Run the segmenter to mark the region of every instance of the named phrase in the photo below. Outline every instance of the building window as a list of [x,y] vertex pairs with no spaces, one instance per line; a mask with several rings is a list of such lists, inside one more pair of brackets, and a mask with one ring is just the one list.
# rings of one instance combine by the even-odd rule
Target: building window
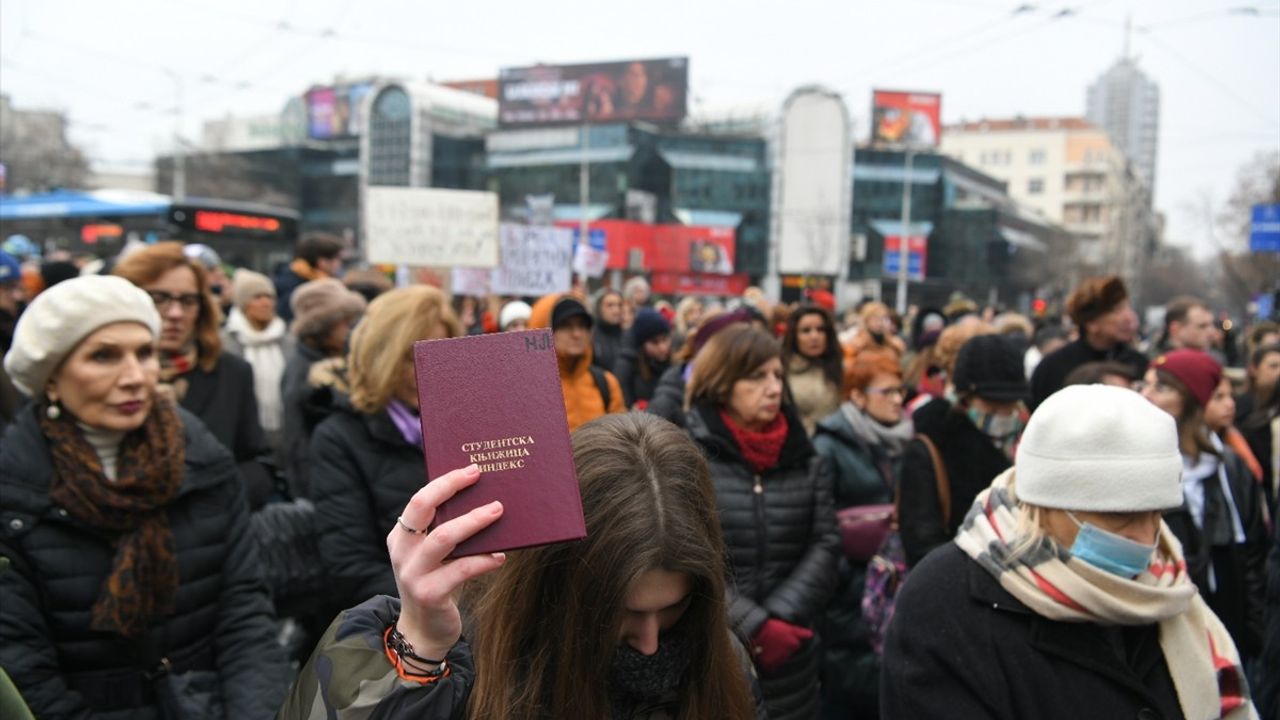
[[1040,165],[1045,163],[1046,159],[1046,152],[1042,149],[1032,149],[1029,154],[1029,163],[1035,165]]
[[1037,195],[1044,193],[1044,180],[1041,178],[1033,178],[1028,181],[1028,194]]

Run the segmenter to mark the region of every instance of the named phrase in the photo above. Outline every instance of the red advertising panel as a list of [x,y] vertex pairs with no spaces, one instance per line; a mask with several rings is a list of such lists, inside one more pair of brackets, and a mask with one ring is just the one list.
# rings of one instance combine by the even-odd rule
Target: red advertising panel
[[741,296],[749,285],[749,277],[746,273],[727,275],[698,274],[667,272],[653,272],[650,277],[651,289],[656,293],[682,296],[688,295]]
[[502,69],[499,81],[499,124],[504,127],[641,120],[663,124],[677,124],[686,114],[688,78],[688,58],[664,58],[660,59],[574,65],[543,65],[531,67]]
[[[733,228],[674,225],[654,225],[624,220],[602,220],[589,223],[589,231],[604,230],[608,260],[605,269],[620,270],[718,275],[730,275],[734,273],[736,234]],[[556,226],[578,228],[578,224],[561,221]]]
[[873,94],[872,123],[872,143],[930,147],[935,147],[939,144],[941,132],[940,107],[940,94],[875,90]]
[[671,225],[660,225],[655,227],[654,242],[650,269],[654,271],[670,271],[728,275],[734,273],[735,232],[732,228]]

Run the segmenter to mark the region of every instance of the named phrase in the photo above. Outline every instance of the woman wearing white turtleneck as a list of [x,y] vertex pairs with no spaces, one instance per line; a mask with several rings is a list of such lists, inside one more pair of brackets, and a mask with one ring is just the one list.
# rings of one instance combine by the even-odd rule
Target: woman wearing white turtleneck
[[243,358],[252,366],[254,373],[254,389],[258,407],[260,423],[270,447],[278,453],[282,445],[283,429],[283,407],[281,382],[287,359],[292,354],[296,338],[287,332],[287,325],[276,313],[276,290],[270,279],[263,275],[246,269],[238,269],[232,279],[233,308],[222,331],[223,351]]
[[15,417],[0,443],[0,553],[7,569],[0,576],[0,662],[36,717],[134,718],[147,717],[269,718],[275,713],[287,684],[286,664],[275,637],[271,605],[251,539],[244,490],[231,455],[199,420],[157,391],[160,368],[156,344],[162,322],[151,295],[120,277],[86,276],[62,282],[37,297],[19,320],[4,366],[16,386],[32,399]]

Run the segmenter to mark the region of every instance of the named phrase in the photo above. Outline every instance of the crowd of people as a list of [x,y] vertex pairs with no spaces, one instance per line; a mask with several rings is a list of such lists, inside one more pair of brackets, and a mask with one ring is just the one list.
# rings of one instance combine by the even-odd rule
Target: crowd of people
[[[380,270],[345,268],[340,239],[308,234],[274,276],[225,265],[210,247],[162,241],[85,268],[0,256],[0,715],[47,718],[608,717],[619,718],[1280,717],[1280,325],[1262,320],[1227,337],[1204,300],[1171,298],[1163,326],[1144,336],[1121,277],[1087,278],[1067,298],[1064,316],[1031,318],[957,297],[946,308],[912,308],[904,318],[877,301],[842,309],[822,290],[794,304],[771,303],[755,287],[736,298],[656,298],[640,276],[618,289],[575,290],[536,298],[453,298],[431,285],[397,286]],[[427,531],[438,505],[481,478],[474,467],[426,477],[412,345],[416,341],[539,328],[551,330],[588,531],[586,541],[445,561],[454,546],[517,508],[488,505]]]

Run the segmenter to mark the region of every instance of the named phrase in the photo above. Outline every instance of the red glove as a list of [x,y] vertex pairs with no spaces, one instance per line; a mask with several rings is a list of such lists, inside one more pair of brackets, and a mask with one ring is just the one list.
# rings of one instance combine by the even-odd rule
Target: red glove
[[803,643],[813,637],[813,632],[806,628],[788,623],[776,618],[768,618],[752,638],[752,649],[756,664],[765,675],[773,674],[796,652]]

